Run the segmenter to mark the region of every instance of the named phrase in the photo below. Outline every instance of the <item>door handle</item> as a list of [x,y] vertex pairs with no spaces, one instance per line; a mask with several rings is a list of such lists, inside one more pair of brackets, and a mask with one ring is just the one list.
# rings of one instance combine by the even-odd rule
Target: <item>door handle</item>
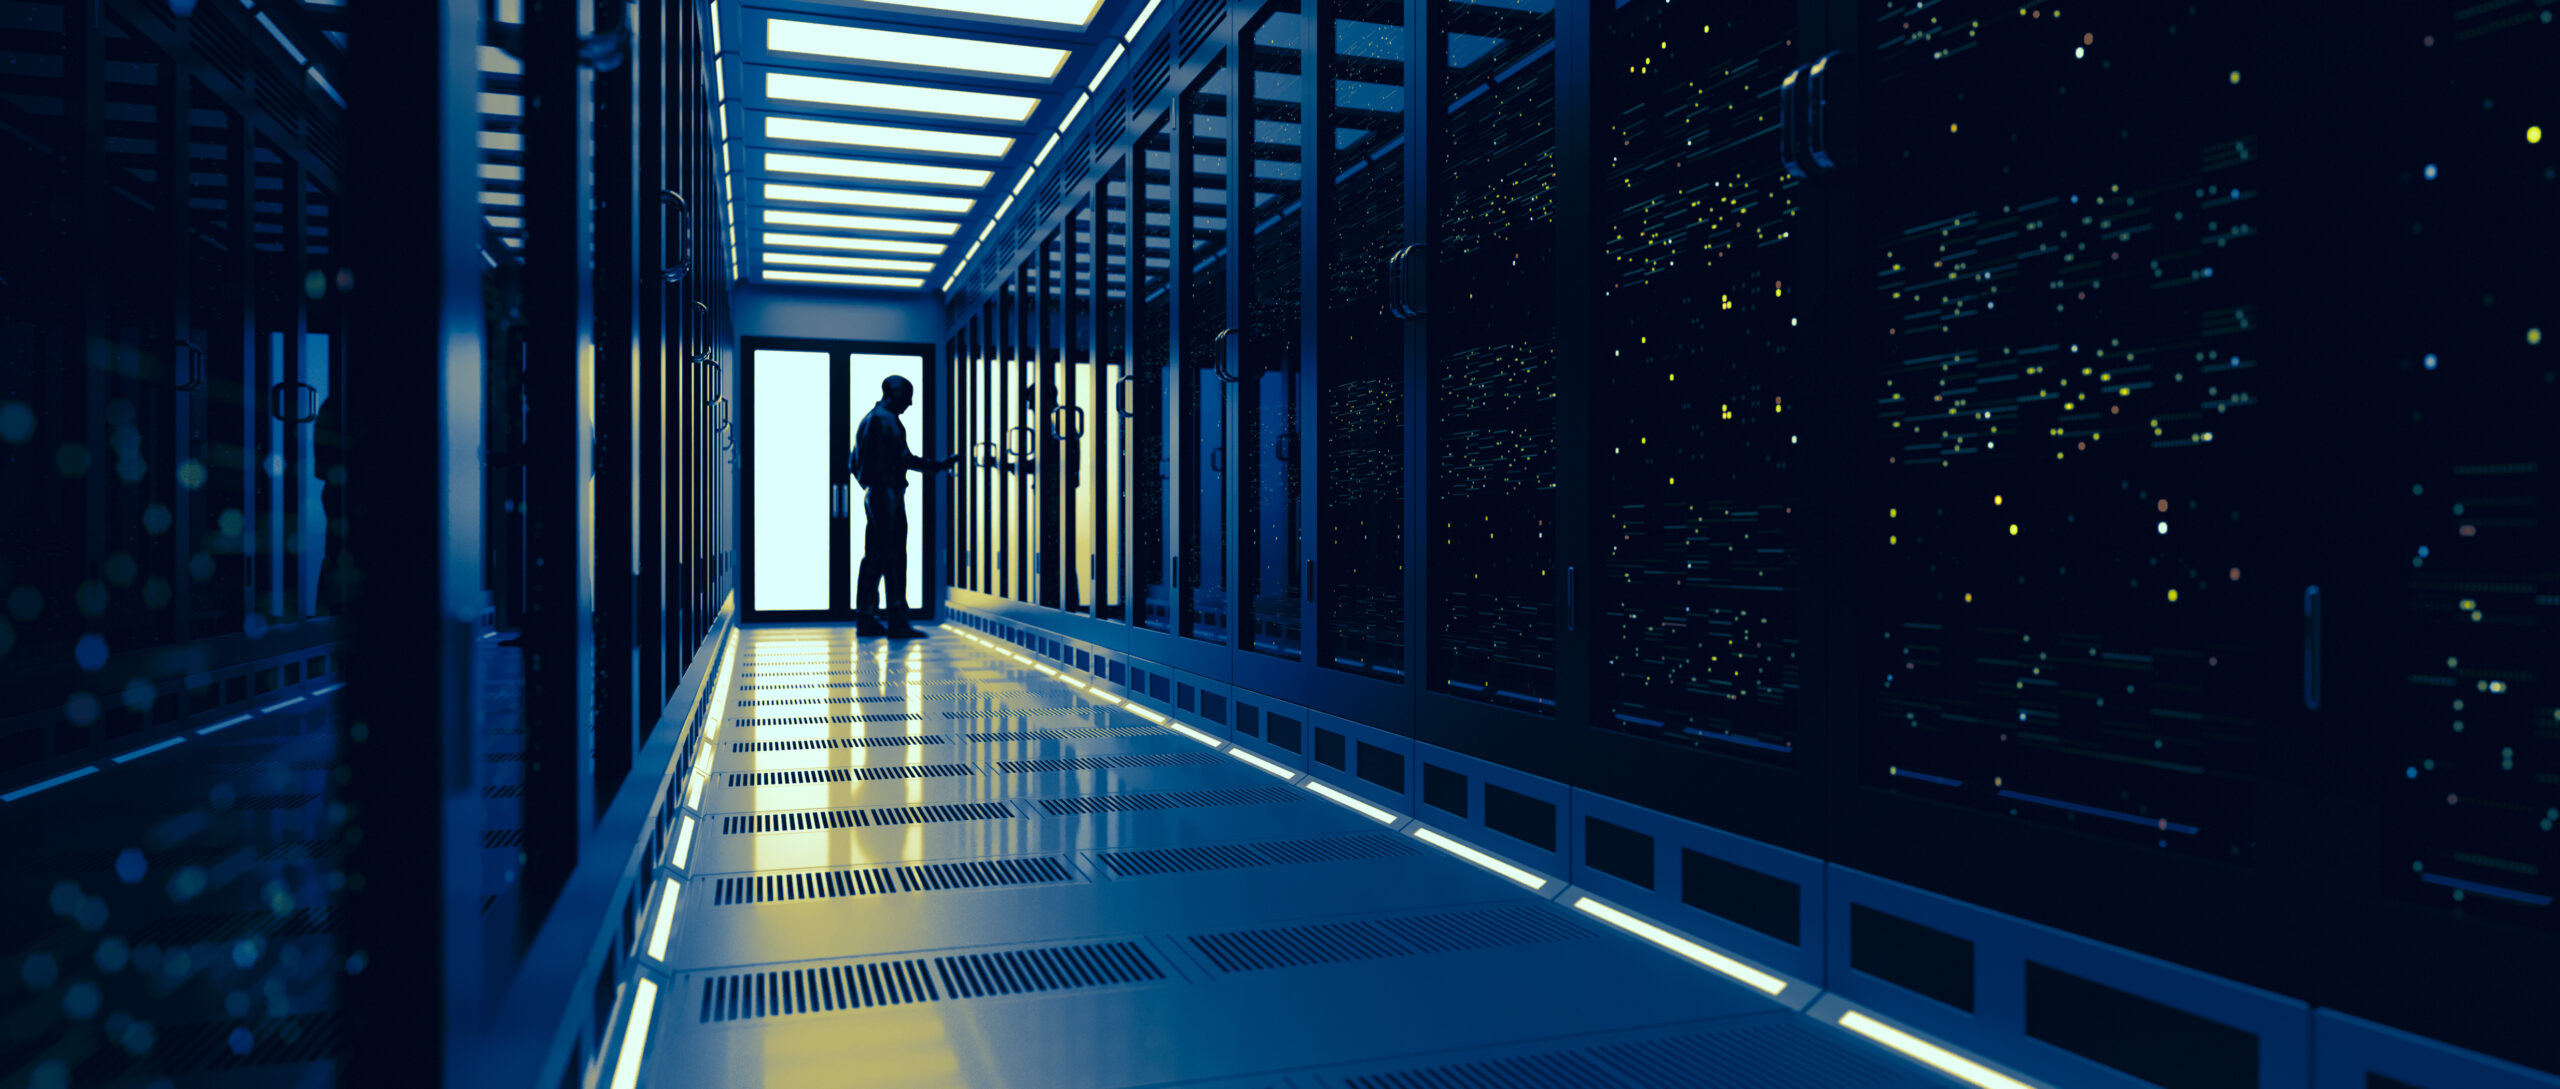
[[1209,460],[1211,472],[1216,473],[1224,473],[1226,466],[1224,454],[1224,446],[1211,448]]
[[671,188],[661,190],[660,198],[662,207],[671,204],[682,214],[684,223],[681,256],[678,263],[665,265],[662,270],[662,278],[669,283],[680,282],[690,275],[693,263],[694,241],[694,222],[689,203],[681,194]]
[[1120,378],[1115,384],[1115,390],[1118,405],[1117,410],[1120,417],[1124,419],[1134,419],[1137,413],[1133,410],[1130,389],[1136,379],[1136,375],[1128,374]]
[[1083,406],[1067,406],[1072,414],[1070,418],[1074,423],[1068,437],[1079,440],[1086,435],[1086,415]]
[[1275,437],[1274,458],[1284,464],[1294,463],[1297,456],[1298,433],[1294,431],[1284,431]]
[[1237,368],[1230,369],[1230,357],[1239,354],[1240,342],[1237,329],[1227,328],[1219,331],[1212,340],[1217,357],[1213,360],[1213,372],[1224,382],[1232,384],[1239,380],[1241,367],[1239,359]]
[[[280,422],[296,424],[311,422],[317,418],[318,410],[316,403],[307,415],[299,407],[304,395],[300,391],[310,391],[313,395],[319,392],[316,387],[299,381],[287,383],[277,383],[268,388],[268,410],[271,417]],[[289,414],[286,410],[284,400],[290,390],[296,403],[294,411]]]
[[205,385],[206,365],[206,349],[191,340],[178,342],[177,348],[184,353],[187,362],[186,377],[175,385],[176,392],[192,392],[200,389]]

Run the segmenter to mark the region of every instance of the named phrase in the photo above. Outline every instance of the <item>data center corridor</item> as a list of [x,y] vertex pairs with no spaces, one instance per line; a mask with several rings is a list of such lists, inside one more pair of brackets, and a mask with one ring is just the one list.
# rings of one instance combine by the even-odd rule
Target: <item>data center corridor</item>
[[1726,976],[1611,928],[1632,917],[1547,877],[1480,854],[1499,874],[1434,846],[1457,841],[1103,690],[954,624],[921,641],[856,638],[848,627],[742,628],[716,718],[707,718],[701,827],[678,832],[677,863],[644,947],[669,973],[643,1085],[1100,1087],[1167,1084],[1234,1086],[1815,1086],[1868,1089],[1959,1084],[1799,1011],[1811,989],[1725,960]]

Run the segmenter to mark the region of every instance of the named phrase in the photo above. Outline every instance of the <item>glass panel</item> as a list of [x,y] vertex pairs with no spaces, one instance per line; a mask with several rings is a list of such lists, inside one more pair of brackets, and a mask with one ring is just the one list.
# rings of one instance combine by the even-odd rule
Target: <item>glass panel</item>
[[753,449],[755,514],[753,524],[755,559],[752,607],[760,611],[825,609],[830,607],[831,567],[828,551],[836,455],[831,451],[830,356],[825,352],[760,350],[754,353]]
[[1530,0],[1499,6],[1438,0],[1434,47],[1446,60],[1433,91],[1434,115],[1447,115],[1433,179],[1447,188],[1435,198],[1437,221],[1432,233],[1430,502],[1429,573],[1432,598],[1432,677],[1440,691],[1543,715],[1554,711],[1555,320],[1549,272],[1554,251],[1555,101],[1552,0]]
[[1335,7],[1329,19],[1333,48],[1324,61],[1328,91],[1322,141],[1333,183],[1325,218],[1327,275],[1322,276],[1317,454],[1322,470],[1317,604],[1321,629],[1317,658],[1323,665],[1401,683],[1405,670],[1405,323],[1384,311],[1382,273],[1405,237],[1404,8],[1400,0],[1355,0]]
[[1097,518],[1100,581],[1097,587],[1096,614],[1102,617],[1121,620],[1127,616],[1123,589],[1130,463],[1128,416],[1133,410],[1134,385],[1127,363],[1129,268],[1129,204],[1125,162],[1113,165],[1102,188],[1102,221],[1105,229],[1096,265],[1103,270],[1096,353],[1100,393],[1108,399],[1097,399],[1091,412],[1104,478],[1097,485],[1100,509]]
[[1044,462],[1040,455],[1040,372],[1043,356],[1042,313],[1037,254],[1018,267],[1015,277],[1016,287],[1015,351],[1005,398],[1011,420],[1009,435],[1015,459],[1010,566],[1012,570],[1012,598],[1029,602],[1036,588],[1041,528],[1039,501],[1042,494],[1039,477]]
[[1597,591],[1603,616],[1601,685],[1611,706],[1596,724],[1729,754],[1790,761],[1796,727],[1802,449],[1791,440],[1802,415],[1796,293],[1785,288],[1802,256],[1792,238],[1797,180],[1780,166],[1776,83],[1795,63],[1796,12],[1790,6],[1743,6],[1704,26],[1692,13],[1657,3],[1618,8],[1602,38],[1600,115],[1612,119],[1603,186],[1604,285],[1598,357],[1607,361],[1598,398],[1613,435],[1600,460],[1611,491]]
[[1049,608],[1062,608],[1065,558],[1074,546],[1065,533],[1066,504],[1070,499],[1066,484],[1064,400],[1068,365],[1065,350],[1067,317],[1065,306],[1065,239],[1062,233],[1052,233],[1039,249],[1039,288],[1041,303],[1038,326],[1040,356],[1037,361],[1034,426],[1038,429],[1037,512],[1037,581],[1039,603]]
[[[1874,44],[1868,86],[1893,88],[1864,123],[1867,147],[1899,149],[1859,183],[1858,301],[1867,351],[1854,398],[1864,409],[1868,607],[1871,698],[1856,749],[1862,783],[1996,815],[2228,862],[2248,857],[2254,792],[2271,726],[2290,729],[2299,694],[2267,681],[2302,670],[2301,596],[2277,597],[2278,571],[2303,569],[2290,488],[2270,488],[2262,471],[2306,442],[2334,442],[2335,427],[2290,424],[2301,388],[2255,367],[2268,347],[2258,309],[2290,287],[2253,224],[2264,224],[2257,82],[2235,83],[2264,27],[2254,4],[2206,3],[2168,24],[2113,7],[2073,14],[2103,48],[2103,67],[2051,48],[2043,31],[1989,17],[1956,49],[1940,34],[1910,33]],[[2068,144],[2072,155],[2018,156],[2013,149]],[[1960,128],[1941,105],[1968,94]],[[2269,575],[2235,584],[2225,570]],[[1979,95],[1995,82],[2019,94]]]
[[[914,401],[920,405],[926,400],[923,382],[923,359],[913,355],[878,355],[854,353],[847,357],[845,399],[858,436],[861,422],[884,398],[883,382],[893,375],[904,377],[915,386]],[[905,526],[903,601],[911,609],[923,605],[924,570],[921,539],[924,487],[918,474],[909,473],[904,496]],[[866,502],[854,502],[849,511],[851,532],[848,563],[857,573],[861,572],[869,507]],[[908,453],[920,454],[914,437],[923,429],[912,428],[907,444]],[[921,415],[912,410],[900,419],[901,424],[911,426]],[[880,591],[884,608],[888,603],[889,587],[885,583]],[[861,587],[857,582],[855,602],[859,607]],[[857,482],[853,491],[860,499],[862,490]]]
[[1138,222],[1143,251],[1134,343],[1137,415],[1133,462],[1135,569],[1140,595],[1140,623],[1154,630],[1172,632],[1173,595],[1170,581],[1167,528],[1172,515],[1169,492],[1172,450],[1167,434],[1173,385],[1167,381],[1172,331],[1172,158],[1169,133],[1161,121],[1140,140],[1141,158],[1138,169],[1142,218]]
[[1064,394],[1068,402],[1060,417],[1061,433],[1066,436],[1065,503],[1069,515],[1065,527],[1066,609],[1087,614],[1093,611],[1099,560],[1094,501],[1103,474],[1096,460],[1093,408],[1097,403],[1097,361],[1093,347],[1095,218],[1090,200],[1081,202],[1071,216],[1068,231],[1068,380]]
[[1229,383],[1220,374],[1230,348],[1219,334],[1228,329],[1228,106],[1233,74],[1222,61],[1213,61],[1209,73],[1182,95],[1179,107],[1183,133],[1179,229],[1181,241],[1179,408],[1178,439],[1186,461],[1180,492],[1180,574],[1182,598],[1182,634],[1221,645],[1229,640],[1227,457]]
[[1300,215],[1304,22],[1291,0],[1281,0],[1248,35],[1252,52],[1248,174],[1249,277],[1240,387],[1239,485],[1243,594],[1251,609],[1251,649],[1293,659],[1301,656],[1299,407],[1301,272]]

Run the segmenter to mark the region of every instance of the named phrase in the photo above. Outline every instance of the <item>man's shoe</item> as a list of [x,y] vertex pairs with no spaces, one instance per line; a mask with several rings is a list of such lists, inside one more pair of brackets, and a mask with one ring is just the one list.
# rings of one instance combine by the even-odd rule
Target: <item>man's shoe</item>
[[886,629],[885,635],[889,638],[898,639],[905,639],[926,637],[927,633],[908,624],[901,624],[895,627]]
[[891,631],[879,620],[874,617],[858,617],[856,621],[856,631],[858,636],[875,637],[882,637],[892,635]]

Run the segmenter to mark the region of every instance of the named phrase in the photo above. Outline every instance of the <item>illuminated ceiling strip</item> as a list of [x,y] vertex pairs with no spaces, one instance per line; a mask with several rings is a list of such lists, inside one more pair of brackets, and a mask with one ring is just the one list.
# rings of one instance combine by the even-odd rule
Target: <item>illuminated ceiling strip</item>
[[766,209],[763,221],[770,226],[791,226],[864,231],[880,231],[909,234],[953,235],[958,225],[954,223],[880,217],[809,212],[783,209]]
[[1101,5],[1100,0],[874,0],[880,3],[925,9],[954,14],[987,16],[1081,27],[1088,24]]
[[847,189],[768,182],[763,184],[763,197],[769,201],[790,201],[855,206],[882,207],[957,214],[965,214],[975,203],[974,199],[887,191]]
[[1126,51],[1126,44],[1115,42],[1109,55],[1091,78],[1086,88],[1089,93],[1097,91],[1101,83],[1114,68]]
[[765,134],[768,139],[788,140],[993,158],[1005,155],[1013,144],[1013,137],[902,128],[868,124],[766,116]]
[[1133,44],[1138,31],[1143,28],[1163,0],[1150,0],[1147,4],[1133,20],[1122,36],[1123,40]]
[[930,272],[934,266],[934,262],[865,257],[850,257],[816,254],[778,253],[768,251],[760,255],[763,262],[772,265],[792,265],[902,272]]
[[773,72],[767,72],[766,95],[774,99],[853,107],[1017,122],[1026,120],[1038,104],[1038,98]]
[[925,282],[922,278],[769,270],[762,273],[762,278],[769,280],[906,288],[921,287]]
[[873,160],[850,159],[771,151],[764,154],[765,171],[965,187],[984,186],[992,177],[993,171]]
[[1053,79],[1071,53],[1067,50],[862,28],[773,17],[767,20],[768,47],[772,51],[833,57],[851,60],[906,64],[978,73]]

